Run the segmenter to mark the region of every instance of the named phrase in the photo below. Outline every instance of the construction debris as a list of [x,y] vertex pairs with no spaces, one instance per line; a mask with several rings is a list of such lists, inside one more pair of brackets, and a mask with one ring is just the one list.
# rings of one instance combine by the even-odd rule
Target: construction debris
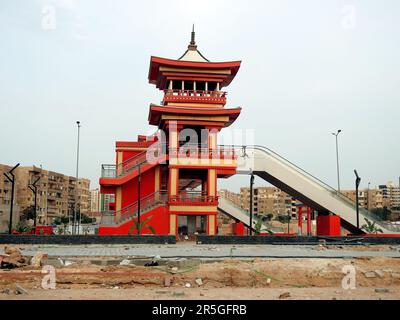
[[15,293],[18,294],[23,294],[27,295],[28,293],[28,291],[24,288],[21,286],[17,284],[16,283],[16,288]]
[[130,265],[131,264],[131,260],[127,259],[124,259],[118,264],[123,266]]
[[6,288],[2,290],[1,293],[3,293],[9,295],[13,292],[12,291],[10,288]]
[[203,284],[203,282],[201,278],[197,278],[195,281],[198,286],[204,285]]
[[18,253],[20,256],[21,254],[20,248],[19,250],[18,248],[6,245],[4,249],[4,253],[7,255],[12,255],[10,254]]
[[156,290],[155,293],[158,294],[165,294],[169,292],[166,290]]
[[43,259],[48,257],[47,253],[41,252],[39,251],[33,256],[30,262],[30,265],[36,268],[38,268],[42,266],[42,261]]
[[364,272],[364,276],[367,278],[376,278],[376,273],[373,271],[369,271],[371,272]]
[[285,299],[291,297],[290,292],[286,292],[282,293],[279,297],[279,299]]
[[158,262],[153,260],[150,262],[145,264],[144,266],[146,267],[159,266]]
[[176,267],[172,267],[171,269],[171,273],[176,274],[178,272],[178,268]]
[[165,277],[164,280],[164,286],[166,287],[170,287],[171,285],[171,278],[169,277]]
[[384,272],[381,270],[374,270],[375,273],[381,278],[385,277],[384,276]]
[[30,260],[26,257],[22,256],[21,251],[17,248],[10,246],[5,246],[4,250],[5,254],[1,256],[0,268],[3,269],[10,269],[22,267],[28,265],[29,261]]

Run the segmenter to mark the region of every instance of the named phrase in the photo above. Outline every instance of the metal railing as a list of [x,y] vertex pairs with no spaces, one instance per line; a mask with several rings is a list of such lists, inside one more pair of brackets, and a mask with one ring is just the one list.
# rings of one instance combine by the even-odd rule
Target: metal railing
[[115,178],[123,176],[133,171],[138,168],[138,166],[145,163],[146,161],[146,157],[147,153],[148,152],[144,151],[126,160],[120,164],[116,165],[108,164],[103,164],[102,167],[101,177],[108,178]]
[[[168,154],[174,157],[201,159],[235,159],[237,156],[233,148],[223,148],[219,147],[215,148],[199,147],[197,144],[195,145],[186,144],[179,148],[168,148],[168,144],[158,144],[158,148],[153,150],[154,154],[151,155],[156,158],[162,155],[157,153],[161,150],[166,150]],[[102,164],[101,169],[101,178],[117,178],[122,177],[138,169],[139,165],[144,165],[147,161],[147,151],[144,151],[132,157],[117,165],[113,164]]]
[[212,97],[225,98],[227,94],[228,93],[224,91],[210,90],[188,90],[170,89],[166,89],[164,90],[165,96],[175,96],[196,97]]
[[218,196],[213,196],[207,195],[207,193],[199,191],[184,191],[177,194],[179,195],[174,195],[169,198],[169,202],[172,203],[176,203],[176,202],[190,205],[191,204],[195,204],[200,203],[204,205],[208,204],[211,205],[217,205],[218,201]]
[[[119,224],[124,222],[130,219],[136,218],[138,214],[138,201],[135,202],[117,211],[102,211],[102,223],[105,222],[104,224]],[[145,213],[159,205],[166,204],[168,199],[167,191],[159,191],[150,194],[140,199],[140,212]],[[111,215],[113,218],[112,220],[110,219]],[[117,221],[117,216],[119,218]]]
[[[245,156],[245,151],[251,149],[258,150],[264,152],[273,157],[279,161],[284,163],[288,166],[293,168],[299,173],[314,181],[326,190],[330,192],[333,197],[336,197],[355,209],[357,204],[351,199],[334,188],[311,174],[293,163],[277,153],[270,149],[263,146],[257,145],[248,146],[228,145],[227,146],[221,145],[224,147],[231,147],[236,149],[236,150],[240,149],[244,154],[241,155]],[[359,210],[360,214],[370,219],[389,231],[400,232],[400,226],[392,224],[386,221],[382,220],[382,218],[376,215],[364,208],[363,209],[360,205]]]
[[178,148],[170,148],[169,151],[170,156],[175,157],[187,158],[210,159],[235,159],[237,156],[233,148],[226,148],[218,147],[216,148],[200,147],[197,145],[192,145],[186,144]]

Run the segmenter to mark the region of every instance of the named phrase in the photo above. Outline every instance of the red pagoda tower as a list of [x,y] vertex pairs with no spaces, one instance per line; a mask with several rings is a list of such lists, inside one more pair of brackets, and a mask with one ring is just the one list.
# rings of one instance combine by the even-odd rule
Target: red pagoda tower
[[102,165],[102,175],[100,179],[101,194],[114,194],[115,202],[110,205],[109,211],[103,213],[102,224],[99,228],[99,234],[120,234],[137,233],[133,222],[138,219],[146,223],[140,233],[153,233],[162,235],[191,236],[197,234],[215,235],[217,233],[216,220],[218,203],[217,188],[217,179],[228,177],[236,173],[236,158],[232,150],[222,148],[217,146],[217,137],[220,130],[232,124],[240,114],[241,108],[226,109],[226,92],[220,90],[230,84],[240,68],[241,61],[223,62],[211,62],[200,53],[195,42],[195,33],[193,29],[189,47],[182,56],[176,60],[151,56],[148,78],[149,82],[165,93],[161,105],[150,104],[148,120],[150,125],[158,126],[157,132],[149,137],[139,135],[137,141],[116,141],[116,165]]

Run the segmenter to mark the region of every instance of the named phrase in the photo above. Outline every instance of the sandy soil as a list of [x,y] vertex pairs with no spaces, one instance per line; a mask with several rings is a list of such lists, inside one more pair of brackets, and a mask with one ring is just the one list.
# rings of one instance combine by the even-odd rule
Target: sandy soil
[[[160,299],[165,300],[243,300],[279,300],[280,295],[289,292],[290,296],[284,300],[396,300],[400,299],[400,286],[389,287],[389,292],[385,293],[376,293],[373,288],[357,288],[354,290],[344,290],[340,288],[318,288],[314,287],[306,288],[292,288],[288,289],[266,288],[215,288],[211,289],[203,288],[184,288],[178,290],[170,288],[159,289],[142,287],[125,289],[64,289],[48,290],[38,289],[30,290],[28,295],[14,295],[6,296],[0,293],[0,299],[20,300],[20,299],[43,300],[92,300],[96,299],[103,300],[156,300]],[[183,295],[175,296],[176,293],[182,294],[183,291]]]
[[[28,267],[6,271],[0,269],[0,292],[6,288],[14,289],[17,283],[28,290],[28,294],[19,295],[0,293],[0,299],[196,299],[276,299],[284,292],[290,292],[290,299],[400,299],[400,259],[380,257],[378,258],[328,259],[255,259],[251,261],[229,260],[204,264],[194,267],[186,267],[174,270],[167,266],[152,267],[132,266],[105,266],[78,264],[56,268],[57,290],[45,290],[41,288],[42,274],[40,269]],[[341,285],[344,275],[341,268],[346,265],[354,266],[356,271],[356,290],[343,290]],[[389,292],[375,292],[375,288],[386,288]],[[201,278],[201,286],[195,280]],[[374,272],[372,276],[368,274],[367,272]],[[190,288],[184,287],[190,283]]]

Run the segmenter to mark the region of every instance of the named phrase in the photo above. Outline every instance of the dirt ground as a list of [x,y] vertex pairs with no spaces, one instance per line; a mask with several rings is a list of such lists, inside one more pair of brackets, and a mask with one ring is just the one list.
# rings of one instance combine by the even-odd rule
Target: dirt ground
[[[212,263],[204,263],[194,267],[185,267],[174,269],[166,265],[153,267],[135,266],[103,266],[80,263],[56,268],[56,290],[46,290],[41,287],[43,275],[40,268],[26,267],[9,270],[0,270],[0,299],[171,299],[278,299],[282,293],[286,299],[400,299],[400,258],[377,257],[375,258],[331,259],[312,258],[302,259],[263,259],[259,258],[244,261],[231,259]],[[345,266],[354,266],[356,273],[356,290],[346,290],[342,289],[342,280],[345,275],[341,269]],[[17,284],[28,290],[27,294],[14,294]]]

